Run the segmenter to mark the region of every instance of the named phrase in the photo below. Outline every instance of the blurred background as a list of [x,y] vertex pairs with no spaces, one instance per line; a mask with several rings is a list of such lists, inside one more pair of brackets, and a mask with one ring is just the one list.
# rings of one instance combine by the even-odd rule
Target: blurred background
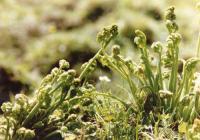
[[[95,53],[99,47],[96,41],[96,34],[104,27],[113,24],[118,24],[120,33],[118,38],[113,42],[121,46],[123,54],[137,60],[138,53],[133,41],[135,29],[141,29],[147,36],[147,42],[149,46],[155,41],[159,41],[164,42],[168,34],[165,25],[163,16],[166,9],[173,4],[176,8],[177,22],[179,26],[179,31],[182,35],[182,43],[180,49],[181,57],[185,59],[195,55],[197,39],[199,28],[199,12],[196,6],[198,0],[0,0],[0,104],[4,101],[9,99],[9,95],[21,92],[30,93],[39,85],[42,78],[51,71],[53,67],[57,66],[60,59],[65,59],[70,62],[71,66],[79,71],[80,65],[91,58]],[[112,75],[106,68],[101,68],[96,73],[97,77],[102,75],[106,75],[113,80]],[[95,80],[95,75],[93,79]]]

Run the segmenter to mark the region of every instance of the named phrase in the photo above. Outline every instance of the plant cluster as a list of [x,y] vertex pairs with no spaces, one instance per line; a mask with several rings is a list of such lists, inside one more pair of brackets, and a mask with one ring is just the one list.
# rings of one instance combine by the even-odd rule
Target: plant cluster
[[[165,43],[157,42],[153,43],[149,49],[147,45],[147,39],[144,33],[139,30],[135,31],[136,36],[133,40],[137,46],[140,53],[140,62],[138,63],[121,55],[120,46],[116,45],[112,46],[112,52],[106,51],[109,44],[118,34],[118,27],[115,25],[104,28],[97,36],[97,40],[101,46],[97,54],[81,67],[82,71],[78,77],[76,71],[69,68],[69,63],[64,60],[60,60],[59,67],[54,68],[42,81],[39,88],[35,92],[34,97],[30,98],[22,94],[17,94],[14,101],[4,103],[1,107],[3,114],[1,117],[0,133],[5,140],[58,139],[150,139],[154,139],[158,138],[163,139],[184,138],[191,139],[198,139],[200,134],[199,105],[200,88],[199,84],[200,74],[194,70],[200,58],[192,58],[185,60],[179,58],[179,49],[181,36],[178,32],[178,26],[176,22],[176,17],[174,13],[174,7],[170,7],[166,12],[165,16],[166,24],[169,34]],[[108,91],[106,93],[97,91],[95,87],[88,83],[89,75],[94,71],[97,66],[97,62],[117,73],[121,77],[126,81],[129,87],[128,91],[128,95],[130,103],[120,99]],[[150,51],[155,54],[153,58],[150,55]],[[154,65],[152,60],[157,61]]]

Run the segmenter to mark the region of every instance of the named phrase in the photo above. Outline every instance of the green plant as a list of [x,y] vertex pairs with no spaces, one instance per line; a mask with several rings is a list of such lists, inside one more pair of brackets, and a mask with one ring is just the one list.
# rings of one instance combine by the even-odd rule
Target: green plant
[[[191,58],[185,61],[185,60],[179,58],[179,46],[181,38],[180,34],[177,33],[178,27],[175,21],[174,7],[170,7],[166,13],[166,26],[168,30],[169,34],[166,44],[158,42],[153,43],[151,47],[155,54],[155,59],[157,60],[157,64],[156,68],[153,67],[146,42],[146,37],[142,31],[136,30],[136,36],[134,40],[136,45],[137,45],[141,55],[140,57],[141,63],[137,64],[131,60],[127,59],[120,55],[120,50],[119,46],[113,46],[113,51],[111,55],[104,52],[99,58],[100,62],[111,69],[118,72],[122,77],[126,80],[130,87],[130,92],[132,96],[132,103],[136,111],[143,111],[147,113],[151,111],[171,113],[175,119],[181,119],[192,122],[194,118],[198,116],[198,91],[199,90],[195,81],[195,75],[198,73],[195,73],[195,67],[199,59],[197,58]],[[183,70],[179,73],[178,68],[181,61],[183,64]],[[193,106],[195,103],[195,109]],[[144,103],[145,97],[146,99]]]
[[[135,31],[136,36],[134,41],[137,46],[140,53],[140,63],[136,63],[130,59],[123,57],[120,52],[120,46],[114,44],[111,55],[107,50],[108,44],[118,35],[118,27],[115,25],[103,29],[97,36],[97,40],[101,47],[94,57],[86,63],[82,65],[82,71],[79,76],[76,76],[76,71],[69,68],[69,63],[62,59],[59,64],[59,68],[54,68],[42,81],[40,86],[32,99],[22,94],[16,95],[15,101],[4,103],[1,107],[3,114],[0,127],[1,133],[5,140],[18,139],[22,140],[35,139],[52,139],[56,138],[65,139],[71,139],[75,138],[82,139],[145,139],[183,137],[185,135],[190,138],[192,134],[198,135],[196,131],[197,126],[190,131],[189,126],[198,117],[200,112],[199,107],[199,97],[200,93],[199,80],[199,73],[195,72],[196,63],[200,60],[197,58],[191,58],[187,60],[183,60],[179,58],[179,46],[181,38],[178,32],[178,27],[175,21],[176,17],[174,13],[174,7],[170,7],[166,13],[166,25],[169,35],[165,44],[158,42],[153,43],[150,49],[154,52],[155,60],[157,60],[156,67],[152,65],[152,59],[149,54],[149,50],[146,44],[146,36],[142,31],[138,30]],[[95,70],[97,61],[117,73],[126,81],[129,86],[129,95],[131,103],[122,100],[112,94],[108,90],[106,93],[100,92],[92,85],[88,83],[89,75]],[[182,71],[177,70],[181,61],[183,64]],[[188,126],[188,131],[181,129]],[[178,130],[180,135],[175,134]]]

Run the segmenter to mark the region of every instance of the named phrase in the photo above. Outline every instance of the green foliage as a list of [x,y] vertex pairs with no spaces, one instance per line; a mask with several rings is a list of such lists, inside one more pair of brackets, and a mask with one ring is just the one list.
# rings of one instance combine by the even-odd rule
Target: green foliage
[[[112,46],[112,52],[107,51],[108,44],[118,35],[118,27],[113,25],[103,29],[97,36],[97,40],[101,46],[98,52],[86,63],[82,65],[82,71],[78,77],[75,69],[70,69],[69,63],[64,60],[60,60],[59,67],[54,68],[42,81],[39,88],[35,92],[34,97],[30,98],[22,94],[18,94],[13,102],[4,103],[1,107],[3,114],[0,124],[0,132],[5,140],[15,140],[48,139],[75,139],[134,139],[163,139],[182,138],[195,139],[199,137],[199,102],[200,90],[199,83],[200,77],[199,73],[195,72],[195,68],[200,59],[196,58],[191,58],[185,61],[179,58],[179,49],[181,37],[178,32],[178,27],[175,20],[174,7],[170,7],[166,13],[166,24],[169,34],[165,43],[156,42],[148,49],[146,36],[142,31],[138,30],[135,31],[136,36],[134,40],[140,54],[140,62],[136,63],[132,60],[124,57],[120,51],[120,46],[116,45]],[[108,91],[106,93],[97,91],[95,87],[89,83],[88,79],[91,73],[95,70],[97,62],[117,73],[129,85],[128,94],[130,103],[120,99]],[[153,65],[149,50],[151,48],[155,52],[156,68]],[[179,62],[183,61],[183,70],[178,72]]]

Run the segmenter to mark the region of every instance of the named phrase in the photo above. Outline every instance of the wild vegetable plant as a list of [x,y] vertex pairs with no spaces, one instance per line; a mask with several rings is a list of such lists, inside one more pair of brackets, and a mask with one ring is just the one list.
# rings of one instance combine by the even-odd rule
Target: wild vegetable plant
[[[179,51],[181,36],[178,32],[178,26],[176,22],[176,17],[174,13],[174,7],[170,7],[166,12],[165,16],[167,29],[169,34],[165,43],[157,42],[153,43],[149,49],[146,43],[146,35],[141,31],[136,29],[134,41],[137,46],[140,53],[140,62],[138,63],[126,58],[121,55],[120,46],[116,45],[112,46],[112,54],[107,51],[108,44],[118,35],[118,27],[115,25],[105,28],[97,35],[97,40],[101,47],[94,57],[86,63],[82,65],[82,71],[78,77],[76,71],[69,68],[69,64],[66,60],[61,60],[58,68],[54,68],[49,75],[44,78],[40,86],[36,91],[33,98],[28,97],[23,94],[16,95],[15,101],[4,103],[1,107],[3,114],[1,118],[0,132],[5,140],[53,139],[57,138],[64,139],[136,139],[166,138],[170,139],[177,137],[198,138],[199,134],[198,130],[200,125],[198,118],[200,112],[199,107],[200,85],[199,87],[200,74],[194,70],[200,58],[192,58],[185,60],[179,58]],[[92,85],[88,83],[89,75],[95,70],[97,61],[117,73],[126,81],[129,86],[129,95],[131,104],[118,98],[109,92],[105,93],[100,92]],[[153,51],[155,56],[154,59],[157,60],[156,68],[152,63],[149,50]],[[178,131],[180,135],[176,135]],[[183,64],[182,68],[180,63]]]
[[[116,45],[113,48],[112,54],[107,54],[105,51],[99,58],[100,62],[114,71],[116,71],[126,80],[130,87],[130,93],[132,96],[132,104],[135,108],[134,109],[141,112],[149,113],[150,111],[163,113],[171,113],[175,119],[182,119],[186,121],[192,122],[198,115],[198,94],[199,90],[197,84],[194,79],[198,77],[198,73],[195,73],[195,67],[199,59],[197,58],[191,58],[185,61],[185,60],[179,58],[179,48],[180,44],[181,36],[178,32],[178,26],[175,21],[176,17],[174,13],[174,7],[170,7],[167,11],[165,16],[166,18],[166,26],[168,30],[169,34],[165,44],[160,42],[156,42],[151,45],[151,49],[156,53],[155,59],[157,60],[157,64],[156,68],[154,68],[149,54],[149,50],[146,44],[146,36],[142,31],[138,30],[135,31],[136,36],[134,40],[140,52],[140,58],[141,62],[137,64],[131,60],[124,58],[120,53],[120,47]],[[183,70],[179,72],[180,63],[183,63]],[[195,107],[193,106],[195,103]]]

